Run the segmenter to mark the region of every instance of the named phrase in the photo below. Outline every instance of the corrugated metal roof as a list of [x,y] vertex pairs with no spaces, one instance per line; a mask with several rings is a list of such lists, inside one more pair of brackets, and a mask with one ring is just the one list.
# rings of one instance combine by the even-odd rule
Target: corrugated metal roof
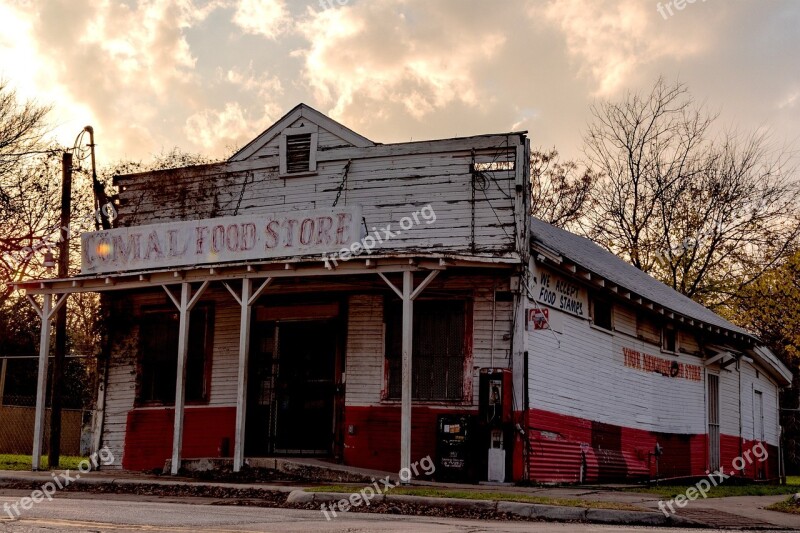
[[705,307],[659,281],[588,239],[551,225],[531,216],[530,227],[532,233],[531,238],[567,258],[573,263],[669,310],[693,319],[734,332],[753,336],[749,332],[731,323]]

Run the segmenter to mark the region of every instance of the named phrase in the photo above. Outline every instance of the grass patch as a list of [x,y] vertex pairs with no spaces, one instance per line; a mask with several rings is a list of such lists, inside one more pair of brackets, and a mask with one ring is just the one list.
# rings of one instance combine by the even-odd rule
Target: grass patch
[[[32,459],[30,455],[6,454],[0,454],[0,470],[19,470],[17,471],[31,470],[32,464]],[[60,469],[77,469],[79,463],[87,458],[84,457],[74,456],[62,456],[60,459]],[[49,469],[48,456],[43,454],[41,464],[42,469]]]
[[[607,509],[637,511],[644,511],[645,509],[624,503],[591,501],[579,499],[553,498],[529,495],[522,493],[508,493],[492,491],[478,491],[452,490],[421,487],[397,487],[390,491],[389,495],[404,495],[441,498],[450,498],[472,500],[506,501],[535,504],[600,509]],[[307,491],[320,492],[349,493],[357,492],[362,488],[358,486],[331,485],[306,489]]]
[[770,505],[765,509],[781,512],[800,515],[800,501],[796,501],[791,497],[783,501]]
[[[787,485],[763,484],[727,484],[723,482],[720,486],[712,487],[707,493],[707,497],[714,498],[741,496],[768,496],[800,493],[800,476],[792,476],[787,478]],[[680,494],[684,494],[689,487],[694,487],[695,485],[655,485],[624,489],[628,492],[651,494],[670,499]]]

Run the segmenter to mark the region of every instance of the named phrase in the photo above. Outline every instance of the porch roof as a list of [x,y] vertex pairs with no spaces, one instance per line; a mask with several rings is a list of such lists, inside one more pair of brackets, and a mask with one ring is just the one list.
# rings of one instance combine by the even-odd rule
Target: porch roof
[[373,255],[369,257],[340,261],[335,265],[318,257],[286,260],[272,260],[194,265],[160,269],[86,275],[67,278],[41,279],[10,283],[13,288],[29,294],[65,294],[81,292],[101,292],[189,282],[221,281],[245,278],[278,278],[285,277],[374,274],[393,272],[443,270],[450,267],[509,269],[520,263],[517,257],[464,256],[440,253],[412,254]]

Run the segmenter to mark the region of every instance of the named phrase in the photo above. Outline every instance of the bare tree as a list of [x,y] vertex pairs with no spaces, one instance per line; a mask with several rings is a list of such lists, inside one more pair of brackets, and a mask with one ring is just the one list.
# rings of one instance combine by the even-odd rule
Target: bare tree
[[660,78],[648,94],[629,94],[620,102],[604,102],[592,107],[593,118],[585,138],[586,154],[595,171],[602,174],[588,220],[591,224],[588,234],[602,245],[681,292],[709,306],[721,306],[793,251],[800,235],[798,208],[800,190],[794,180],[793,153],[775,148],[764,133],[745,136],[729,132],[714,140],[709,131],[717,118],[695,103],[684,84],[669,85]]
[[47,131],[46,117],[50,110],[49,106],[42,106],[30,100],[21,103],[15,90],[9,86],[7,81],[0,79],[0,175],[4,174],[11,168],[18,164],[21,159],[32,154],[49,151],[44,145],[43,138]]
[[582,168],[573,160],[561,161],[557,150],[553,149],[548,151],[535,151],[531,153],[531,214],[547,223],[563,228],[574,226],[584,217],[598,177],[591,169]]

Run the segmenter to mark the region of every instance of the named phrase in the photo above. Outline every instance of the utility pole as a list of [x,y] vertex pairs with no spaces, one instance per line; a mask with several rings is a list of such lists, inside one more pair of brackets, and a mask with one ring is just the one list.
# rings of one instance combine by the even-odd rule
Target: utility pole
[[[66,352],[67,330],[67,308],[64,304],[59,310],[56,317],[56,333],[55,352],[52,369],[50,428],[48,463],[50,469],[59,468],[60,458],[61,420],[63,393],[63,377]],[[65,151],[62,156],[62,179],[61,202],[59,251],[57,277],[61,279],[68,277],[69,255],[69,245],[72,175],[72,153]],[[67,294],[62,294],[59,298],[67,298]]]

